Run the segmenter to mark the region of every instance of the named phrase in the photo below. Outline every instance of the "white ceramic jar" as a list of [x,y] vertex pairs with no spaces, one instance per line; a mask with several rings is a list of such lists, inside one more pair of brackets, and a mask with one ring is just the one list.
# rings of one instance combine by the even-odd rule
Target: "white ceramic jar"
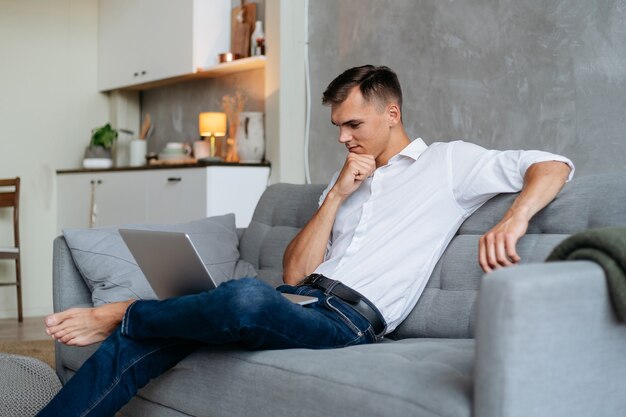
[[129,165],[134,167],[137,166],[141,166],[146,164],[146,160],[145,157],[147,153],[147,141],[142,139],[134,139],[130,141],[129,151]]
[[241,112],[239,115],[239,123],[236,135],[236,145],[239,158],[241,163],[258,163],[262,161],[264,156],[264,133],[263,112]]

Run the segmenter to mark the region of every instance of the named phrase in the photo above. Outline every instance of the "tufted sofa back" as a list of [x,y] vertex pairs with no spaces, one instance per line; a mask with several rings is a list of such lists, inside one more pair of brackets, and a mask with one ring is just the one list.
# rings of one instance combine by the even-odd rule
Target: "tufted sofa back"
[[251,263],[255,268],[259,277],[273,286],[282,285],[282,263],[284,251],[289,243],[314,214],[318,207],[318,202],[325,185],[307,185],[277,184],[268,187],[261,197],[257,205],[251,222],[241,238],[239,248],[241,258]]
[[[475,326],[475,307],[478,288],[483,274],[477,260],[478,239],[500,220],[518,194],[502,194],[490,200],[464,222],[437,264],[421,297],[412,312],[390,337],[397,338],[420,337],[447,337],[462,338],[473,337]],[[567,184],[557,198],[552,203],[533,218],[526,235],[518,242],[518,251],[523,263],[542,262],[554,246],[571,234],[590,228],[614,225],[626,225],[626,173],[580,177]],[[268,188],[259,201],[250,225],[245,231],[240,242],[240,250],[242,258],[252,263],[258,271],[260,278],[275,286],[282,283],[282,257],[288,243],[306,223],[316,210],[319,197],[325,186],[320,185],[300,185],[278,184]]]

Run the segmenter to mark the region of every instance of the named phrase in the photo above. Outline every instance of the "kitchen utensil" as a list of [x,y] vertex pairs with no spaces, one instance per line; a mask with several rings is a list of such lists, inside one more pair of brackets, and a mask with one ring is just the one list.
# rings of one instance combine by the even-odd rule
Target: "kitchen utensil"
[[219,63],[231,62],[234,60],[240,59],[241,55],[237,53],[228,52],[219,54]]
[[149,113],[147,113],[144,119],[141,129],[139,139],[143,140],[147,138],[146,137],[151,126],[151,117]]
[[245,4],[245,0],[241,0],[241,6],[233,8],[231,16],[231,46],[230,51],[235,54],[238,54],[242,57],[246,57],[250,56],[250,38],[256,19],[256,3]]

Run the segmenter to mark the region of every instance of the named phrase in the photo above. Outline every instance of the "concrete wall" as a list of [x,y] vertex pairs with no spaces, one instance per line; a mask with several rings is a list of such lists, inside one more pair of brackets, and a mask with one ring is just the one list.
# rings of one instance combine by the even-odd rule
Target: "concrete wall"
[[398,73],[404,92],[404,122],[410,137],[421,137],[427,142],[465,139],[489,148],[535,148],[561,153],[573,159],[580,175],[626,169],[626,2],[622,0],[593,1],[581,0],[483,0],[470,2],[410,0],[314,0],[309,5],[309,40],[313,98],[310,155],[313,182],[326,182],[345,158],[345,152],[336,144],[337,130],[329,124],[330,110],[319,105],[322,93],[328,83],[344,69],[361,64],[388,65]]
[[[97,0],[0,0],[0,178],[20,176],[22,180],[21,221],[23,284],[25,316],[43,315],[52,311],[52,241],[56,234],[56,170],[79,166],[85,146],[89,143],[91,129],[108,121],[108,103],[105,95],[97,93]],[[0,318],[16,317],[15,287],[0,287]],[[7,227],[12,215],[10,210],[0,209],[0,246],[13,244],[11,228]],[[14,262],[0,260],[0,280],[14,280]]]

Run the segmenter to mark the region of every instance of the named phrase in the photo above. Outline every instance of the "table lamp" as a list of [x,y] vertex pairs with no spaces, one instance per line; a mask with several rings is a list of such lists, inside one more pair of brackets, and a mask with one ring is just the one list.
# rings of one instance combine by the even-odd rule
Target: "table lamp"
[[204,158],[211,160],[221,160],[221,158],[216,155],[216,151],[215,140],[216,136],[225,136],[226,134],[227,119],[225,113],[217,112],[203,112],[199,114],[199,133],[201,137],[210,137],[210,151],[209,158]]

